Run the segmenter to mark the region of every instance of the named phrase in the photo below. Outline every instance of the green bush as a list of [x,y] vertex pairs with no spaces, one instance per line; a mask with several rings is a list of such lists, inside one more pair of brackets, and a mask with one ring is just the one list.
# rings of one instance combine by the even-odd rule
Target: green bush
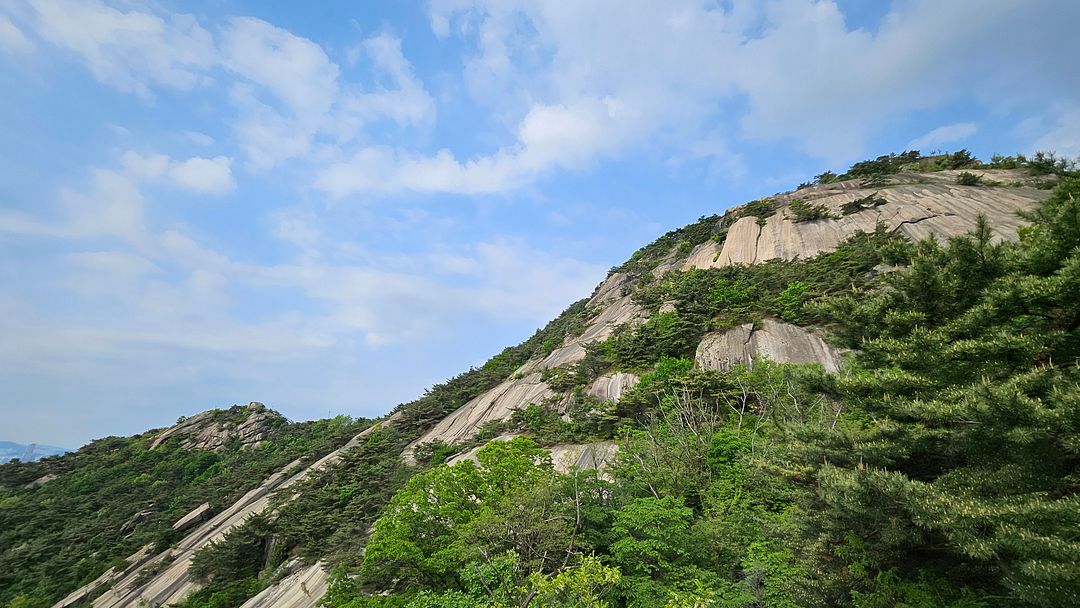
[[789,208],[793,213],[795,223],[813,221],[823,219],[831,219],[835,218],[824,204],[811,204],[802,199],[792,199],[789,204]]
[[839,181],[838,176],[834,172],[830,171],[826,171],[822,173],[815,176],[814,181],[815,184],[828,184],[833,183]]
[[756,200],[746,204],[736,209],[731,215],[732,221],[746,217],[755,217],[758,225],[764,226],[768,217],[775,215],[778,205],[774,199],[765,198]]
[[957,175],[956,180],[957,185],[972,186],[981,185],[983,182],[982,176],[965,171]]
[[882,196],[876,192],[868,195],[842,204],[840,210],[842,215],[845,216],[864,210],[878,207],[889,202]]

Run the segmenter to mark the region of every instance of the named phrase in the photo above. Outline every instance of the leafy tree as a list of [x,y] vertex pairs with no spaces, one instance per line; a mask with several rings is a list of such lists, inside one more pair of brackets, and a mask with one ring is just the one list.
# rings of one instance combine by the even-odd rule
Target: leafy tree
[[362,572],[368,581],[397,580],[399,585],[420,584],[437,588],[451,588],[459,586],[461,566],[475,558],[491,557],[503,553],[508,545],[525,552],[529,565],[543,568],[548,560],[558,558],[543,554],[543,547],[566,549],[564,528],[547,521],[546,514],[557,495],[551,487],[556,478],[550,455],[529,439],[518,437],[508,441],[492,441],[477,453],[477,463],[465,460],[453,466],[441,465],[411,478],[395,496],[377,522],[365,551]]
[[525,605],[548,608],[607,608],[612,605],[603,598],[611,588],[622,576],[617,568],[606,566],[596,556],[585,556],[579,565],[546,578],[538,573],[529,578],[532,589],[532,596]]

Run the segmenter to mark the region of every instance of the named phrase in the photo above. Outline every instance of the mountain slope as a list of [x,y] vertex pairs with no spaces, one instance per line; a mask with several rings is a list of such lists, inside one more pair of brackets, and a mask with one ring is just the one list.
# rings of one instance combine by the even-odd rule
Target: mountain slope
[[[532,554],[520,540],[500,540],[491,546],[515,547],[513,565],[489,554],[484,568],[508,568],[522,585],[538,598],[560,584],[558,572],[601,577],[621,605],[650,605],[642,599],[681,593],[745,602],[745,593],[784,595],[784,568],[824,586],[817,598],[846,587],[878,602],[940,583],[920,582],[893,548],[887,559],[866,550],[873,537],[858,537],[844,555],[869,574],[845,578],[836,573],[854,566],[827,561],[837,572],[810,572],[768,528],[809,525],[792,514],[816,500],[830,514],[844,501],[813,493],[837,474],[792,454],[829,452],[841,468],[864,446],[839,443],[834,430],[853,435],[877,432],[863,413],[846,414],[848,403],[873,411],[863,394],[876,365],[915,374],[909,362],[869,353],[861,339],[910,341],[920,325],[961,316],[973,305],[951,281],[968,271],[967,250],[1020,259],[1034,246],[1001,249],[996,243],[1015,240],[1022,221],[1015,212],[1042,210],[1057,176],[1032,165],[994,170],[957,155],[928,158],[901,155],[858,164],[845,176],[819,176],[819,184],[738,207],[665,235],[613,271],[588,300],[575,304],[530,340],[411,402],[307,468],[292,462],[168,548],[148,546],[57,605],[74,605],[92,598],[94,606],[166,605],[314,606],[329,585],[331,605],[450,605],[450,598],[478,592],[446,567],[493,540],[479,522],[508,516],[496,506],[479,516],[465,503],[432,551],[455,548],[437,563],[419,559],[395,514],[423,514],[424,507],[408,498],[421,489],[437,497],[454,470],[454,484],[481,484],[468,492],[493,505],[543,505],[576,521],[570,528],[539,533],[522,521],[510,524],[565,544],[562,568]],[[720,553],[710,559],[684,556],[686,546],[647,565],[633,559],[660,541],[642,536],[641,520],[669,518],[664,527],[724,525],[694,532]],[[708,439],[690,470],[667,442],[687,428]],[[981,235],[973,246],[961,238],[944,254],[938,245],[907,243],[931,235],[946,238],[975,230]],[[525,435],[556,456],[551,464],[525,440],[482,448],[490,439]],[[569,465],[615,466],[614,474],[580,478]],[[615,481],[614,490],[574,490],[569,503],[558,488],[569,479],[590,489]],[[875,387],[902,401],[911,397],[899,379]],[[988,588],[1000,593],[1000,583],[972,576],[956,587]],[[1076,328],[1059,345],[1038,350],[1069,354]],[[443,593],[441,603],[422,604],[418,591]],[[829,524],[818,523],[821,542],[836,543]],[[968,277],[972,299],[986,286],[979,277]],[[717,514],[715,492],[726,495],[728,515]],[[925,290],[927,302],[889,299]],[[1012,354],[1019,367],[1044,355]],[[622,570],[588,561],[588,549]],[[718,565],[730,559],[734,580],[725,579]],[[722,541],[722,527],[736,526],[738,537]],[[1004,261],[984,278],[1007,277]],[[655,468],[633,465],[644,456],[657,459]],[[393,590],[384,603],[366,594]],[[629,535],[615,542],[601,529]],[[906,451],[918,450],[927,439],[919,437]],[[724,405],[720,410],[701,409],[705,402]],[[332,585],[327,569],[341,565]],[[742,557],[720,556],[741,546]],[[719,437],[732,444],[717,453]],[[777,368],[763,359],[797,366]],[[453,456],[454,468],[437,466]],[[498,471],[513,465],[509,480]],[[869,451],[861,462],[877,462]]]

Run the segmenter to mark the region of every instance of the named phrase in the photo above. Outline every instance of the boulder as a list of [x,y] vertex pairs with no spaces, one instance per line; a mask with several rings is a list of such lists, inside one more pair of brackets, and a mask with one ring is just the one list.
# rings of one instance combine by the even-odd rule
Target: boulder
[[601,376],[592,381],[587,388],[587,394],[593,397],[599,401],[616,402],[620,399],[623,393],[636,385],[640,381],[639,377],[633,374],[624,372],[617,372]]
[[764,358],[780,363],[817,363],[822,365],[826,371],[835,372],[841,368],[840,354],[818,335],[800,327],[772,319],[763,319],[759,329],[750,323],[737,326],[725,331],[708,333],[699,344],[695,354],[695,364],[701,369],[727,370],[736,364],[744,364],[752,366],[755,360]]
[[172,529],[178,531],[183,532],[195,525],[204,521],[212,515],[213,509],[209,503],[203,503],[173,524]]

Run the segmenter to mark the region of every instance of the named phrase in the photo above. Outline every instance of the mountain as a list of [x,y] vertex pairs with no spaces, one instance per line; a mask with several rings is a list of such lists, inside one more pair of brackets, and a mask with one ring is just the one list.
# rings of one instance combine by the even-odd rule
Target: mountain
[[747,203],[665,234],[614,269],[587,299],[574,303],[535,335],[374,421],[347,418],[293,424],[259,403],[205,412],[135,437],[103,439],[56,459],[0,466],[0,601],[12,606],[409,606],[1062,606],[1080,603],[1078,468],[1080,451],[1080,178],[1070,163],[1045,155],[977,160],[962,152],[927,157],[911,152],[857,163],[841,176],[826,172],[797,190]]
[[18,459],[25,462],[31,462],[43,458],[62,454],[72,451],[69,449],[33,443],[26,445],[8,441],[0,441],[0,463],[5,463],[14,459]]

